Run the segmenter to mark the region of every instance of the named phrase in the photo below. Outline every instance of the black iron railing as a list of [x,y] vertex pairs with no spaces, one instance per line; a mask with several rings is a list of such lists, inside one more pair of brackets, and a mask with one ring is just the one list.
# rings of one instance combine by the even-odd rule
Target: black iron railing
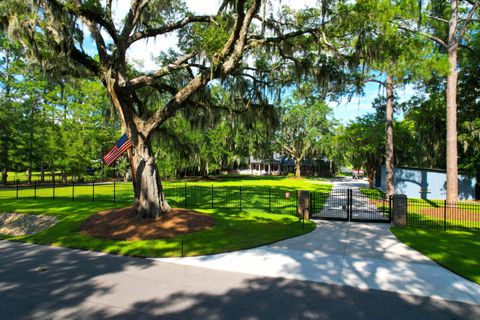
[[428,228],[442,230],[480,230],[480,202],[459,202],[451,203],[444,200],[434,200],[412,199],[408,199],[407,216],[407,226],[411,227]]
[[[177,207],[192,209],[198,208],[209,209],[235,209],[239,211],[257,209],[265,212],[297,214],[297,191],[268,187],[219,186],[192,185],[194,184],[168,184],[163,188],[167,200]],[[80,183],[73,181],[61,185],[54,183],[49,184],[33,182],[32,184],[24,184],[18,183],[12,186],[0,189],[0,199],[30,199],[37,200],[46,199],[55,200],[90,201],[131,202],[133,198],[133,192],[131,183],[105,182],[98,182],[94,180]]]

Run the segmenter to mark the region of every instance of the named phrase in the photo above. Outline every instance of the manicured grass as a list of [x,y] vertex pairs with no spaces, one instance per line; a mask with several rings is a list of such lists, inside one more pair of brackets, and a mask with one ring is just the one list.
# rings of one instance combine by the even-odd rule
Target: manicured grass
[[[457,203],[447,204],[443,200],[412,198],[408,198],[407,225],[414,227],[442,230],[444,229],[469,230],[480,231],[480,203],[469,201],[458,201]],[[374,200],[385,199],[385,194],[382,190],[362,188],[359,190],[370,199]],[[377,202],[377,207],[380,208],[381,204]]]
[[[28,178],[28,174],[25,172],[8,172],[8,174],[7,179],[8,183],[15,183],[16,180],[22,181],[26,181]],[[39,180],[40,178],[41,173],[33,170],[32,175],[32,180]],[[44,179],[47,180],[52,180],[52,175],[50,170],[44,172]],[[58,180],[61,176],[61,172],[60,171],[56,172],[55,173]]]
[[363,188],[359,188],[360,192],[365,195],[370,199],[374,200],[379,199],[384,199],[385,197],[385,193],[382,191],[378,189]]
[[430,200],[409,198],[408,203],[407,222],[409,226],[441,230],[445,228],[448,229],[467,230],[480,231],[480,203],[468,201],[460,201],[456,203],[449,204],[444,202],[444,200]]
[[480,232],[468,231],[445,231],[410,228],[400,228],[392,227],[391,230],[397,238],[411,247],[419,251],[446,268],[468,279],[480,284]]
[[[315,190],[328,192],[332,186],[317,180],[297,180],[278,177],[233,179],[228,176],[215,181],[197,181],[194,185],[207,186],[229,190],[236,190],[241,186],[252,193],[243,194],[244,204],[241,211],[236,204],[230,208],[211,206],[211,198],[206,195],[195,202],[198,206],[191,208],[212,215],[215,219],[216,226],[212,229],[164,240],[132,241],[112,241],[93,238],[80,234],[80,227],[83,221],[96,212],[113,208],[125,207],[131,204],[131,189],[128,184],[123,187],[117,185],[120,202],[114,203],[110,201],[91,201],[91,186],[76,187],[75,194],[85,199],[72,201],[69,197],[69,187],[65,187],[65,192],[56,189],[56,200],[52,200],[51,193],[44,197],[37,196],[37,200],[29,199],[8,199],[0,197],[0,212],[14,212],[57,216],[61,220],[57,225],[34,236],[18,237],[5,237],[13,240],[78,248],[138,256],[163,257],[180,255],[181,240],[184,244],[184,254],[189,255],[211,254],[254,247],[310,232],[315,228],[315,223],[306,221],[304,229],[300,220],[295,215],[284,213],[270,213],[257,207],[266,209],[268,198],[262,197],[255,200],[255,191],[259,192],[267,188],[282,193],[287,190],[292,192],[297,189]],[[165,182],[167,198],[169,192],[175,185],[182,186],[185,181],[180,182]],[[171,204],[180,207],[185,203],[183,198],[172,197]],[[109,194],[110,190],[105,186],[103,192]],[[215,198],[222,198],[220,192]],[[253,202],[258,205],[246,205]],[[60,194],[66,194],[63,198]]]

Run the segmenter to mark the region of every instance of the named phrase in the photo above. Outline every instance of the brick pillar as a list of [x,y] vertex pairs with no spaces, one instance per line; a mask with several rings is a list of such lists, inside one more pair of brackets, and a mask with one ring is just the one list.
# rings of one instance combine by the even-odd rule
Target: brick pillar
[[408,204],[406,195],[400,195],[393,195],[392,213],[393,219],[393,224],[398,227],[405,227],[407,224],[407,206]]
[[309,219],[310,217],[310,195],[309,191],[302,190],[298,190],[298,197],[297,213],[300,218],[304,217],[303,216],[304,210],[306,210],[305,213],[305,219]]

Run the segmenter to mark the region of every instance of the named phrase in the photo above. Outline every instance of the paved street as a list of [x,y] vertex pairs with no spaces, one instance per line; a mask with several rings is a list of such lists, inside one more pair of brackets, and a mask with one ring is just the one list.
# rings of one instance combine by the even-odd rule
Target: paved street
[[387,224],[372,224],[319,221],[316,230],[306,235],[258,248],[216,255],[184,258],[140,259],[70,249],[0,241],[0,319],[224,319],[480,319],[480,287],[442,268],[421,254],[399,242],[389,231]]
[[480,306],[425,297],[368,289],[362,289],[338,285],[259,276],[241,273],[220,271],[106,254],[4,241],[0,241],[0,319],[7,319],[233,319],[438,319],[480,319]]

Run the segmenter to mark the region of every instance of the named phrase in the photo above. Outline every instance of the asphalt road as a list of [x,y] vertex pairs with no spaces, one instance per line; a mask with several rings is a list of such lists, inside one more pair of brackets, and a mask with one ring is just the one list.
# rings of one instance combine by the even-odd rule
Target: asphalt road
[[385,319],[480,319],[480,306],[369,289],[365,290],[351,287],[277,278],[268,278],[245,274],[220,271],[195,267],[178,265],[128,257],[4,241],[0,241],[0,319],[176,319]]

